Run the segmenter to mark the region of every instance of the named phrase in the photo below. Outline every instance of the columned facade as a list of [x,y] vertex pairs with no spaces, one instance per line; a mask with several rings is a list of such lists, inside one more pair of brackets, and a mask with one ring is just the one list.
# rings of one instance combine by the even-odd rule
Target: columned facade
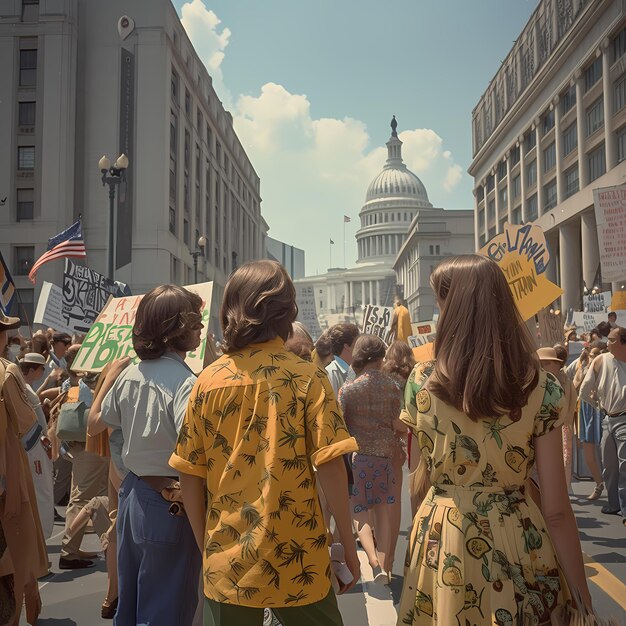
[[547,274],[565,290],[560,306],[581,311],[584,288],[623,290],[626,278],[611,284],[602,280],[593,199],[593,189],[624,184],[626,179],[626,6],[623,2],[567,0],[558,3],[542,0],[473,112],[474,159],[469,170],[475,181],[475,245],[477,249],[505,226],[503,220],[491,220],[490,203],[495,201],[499,216],[498,173],[506,175],[509,209],[506,220],[514,224],[535,222],[544,230],[552,259]]

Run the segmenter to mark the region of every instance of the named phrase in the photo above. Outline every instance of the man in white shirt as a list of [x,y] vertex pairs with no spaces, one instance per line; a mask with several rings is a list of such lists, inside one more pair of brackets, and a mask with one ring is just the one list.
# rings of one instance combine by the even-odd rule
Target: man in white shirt
[[608,492],[609,503],[601,511],[608,514],[622,514],[626,526],[626,329],[617,327],[609,332],[607,344],[608,353],[599,355],[594,361],[579,390],[580,397],[588,402],[598,401],[607,414],[603,424],[602,453],[604,470],[603,475]]
[[328,334],[332,344],[332,351],[335,359],[325,367],[336,397],[341,386],[345,383],[350,365],[352,361],[352,351],[354,343],[359,334],[359,329],[355,324],[347,323],[341,323],[335,325],[329,329]]

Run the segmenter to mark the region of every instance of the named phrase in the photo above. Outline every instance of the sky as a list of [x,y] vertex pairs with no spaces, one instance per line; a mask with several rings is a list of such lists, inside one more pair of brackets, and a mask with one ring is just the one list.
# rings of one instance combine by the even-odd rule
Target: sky
[[[420,177],[434,206],[449,209],[473,209],[472,180],[466,172],[471,162],[471,112],[536,7],[538,0],[395,0],[385,3],[375,0],[187,0],[173,0],[186,31],[213,79],[216,93],[233,116],[235,129],[261,181],[262,213],[270,227],[268,235],[305,250],[307,276],[323,273],[330,267],[354,266],[357,256],[355,237],[367,186],[384,165],[392,115],[396,115],[405,164]],[[346,247],[344,265],[344,214],[352,219],[345,226]]]

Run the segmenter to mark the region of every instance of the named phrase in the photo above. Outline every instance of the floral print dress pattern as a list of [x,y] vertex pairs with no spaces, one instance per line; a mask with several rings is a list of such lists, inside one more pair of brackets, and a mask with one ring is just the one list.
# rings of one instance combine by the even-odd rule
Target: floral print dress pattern
[[524,495],[524,484],[534,464],[534,439],[562,425],[563,390],[554,376],[543,371],[519,420],[513,421],[507,415],[491,420],[473,421],[423,388],[433,366],[433,362],[417,365],[410,377],[405,392],[406,410],[403,419],[416,436],[432,485],[415,518],[407,554],[405,580],[397,625],[519,626],[551,624],[551,615],[567,603],[569,594],[541,513],[532,500]]

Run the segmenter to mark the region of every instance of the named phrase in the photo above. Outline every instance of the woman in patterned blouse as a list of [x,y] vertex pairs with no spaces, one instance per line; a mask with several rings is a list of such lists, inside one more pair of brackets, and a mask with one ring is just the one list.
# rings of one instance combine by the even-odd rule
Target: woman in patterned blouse
[[[360,542],[367,555],[376,582],[385,583],[390,582],[398,530],[393,523],[391,507],[400,500],[402,453],[406,430],[399,418],[402,392],[396,382],[381,371],[386,349],[384,342],[374,335],[361,335],[355,342],[352,365],[357,377],[352,383],[346,383],[339,392],[339,398],[349,432],[357,440],[359,451],[352,459],[354,482],[351,493],[350,503]],[[377,534],[374,542],[373,528]]]

